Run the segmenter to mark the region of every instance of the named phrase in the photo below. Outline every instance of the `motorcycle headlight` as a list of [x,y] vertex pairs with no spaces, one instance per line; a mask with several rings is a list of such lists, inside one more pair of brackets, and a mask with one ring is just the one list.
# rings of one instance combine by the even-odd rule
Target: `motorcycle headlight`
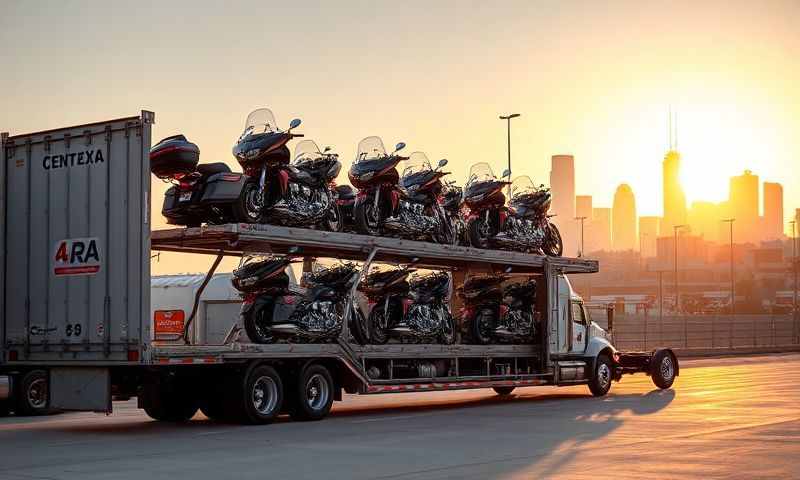
[[375,172],[368,172],[360,176],[360,180],[364,181],[368,181],[374,176]]

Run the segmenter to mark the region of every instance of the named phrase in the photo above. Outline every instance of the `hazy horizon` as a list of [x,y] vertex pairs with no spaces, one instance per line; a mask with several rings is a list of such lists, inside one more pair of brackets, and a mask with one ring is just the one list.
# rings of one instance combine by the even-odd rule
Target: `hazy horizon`
[[[530,175],[535,183],[549,183],[550,155],[566,153],[575,155],[577,195],[592,195],[596,206],[610,208],[616,186],[626,182],[635,191],[638,215],[661,215],[661,162],[667,149],[667,108],[677,111],[687,200],[722,201],[727,194],[728,178],[749,168],[763,180],[782,183],[786,219],[800,206],[797,166],[800,148],[800,2],[668,2],[657,4],[623,1],[605,5],[589,2],[505,2],[498,4],[463,2],[404,2],[403,6],[363,2],[277,4],[185,2],[138,2],[134,5],[112,2],[10,3],[0,19],[3,71],[0,84],[7,100],[0,117],[0,131],[17,133],[135,114],[142,108],[155,111],[154,141],[180,131],[200,145],[203,162],[224,161],[239,170],[229,151],[251,109],[270,107],[283,127],[295,116],[304,120],[299,131],[323,145],[333,145],[347,168],[360,138],[379,134],[387,145],[404,140],[409,152],[424,150],[432,160],[448,157],[455,181],[464,182],[470,164],[488,160],[499,174],[506,162],[505,124],[498,114],[521,113],[512,125],[513,175]],[[159,213],[164,184],[154,181],[154,227],[164,226]]]

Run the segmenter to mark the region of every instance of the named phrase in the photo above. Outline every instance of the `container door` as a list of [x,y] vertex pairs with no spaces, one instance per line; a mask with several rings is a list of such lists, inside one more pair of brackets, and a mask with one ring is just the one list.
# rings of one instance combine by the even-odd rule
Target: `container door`
[[18,362],[61,361],[124,361],[141,358],[141,341],[149,337],[149,308],[150,188],[149,153],[153,113],[143,112],[137,116],[30,134],[7,137],[3,145],[5,225],[14,225],[5,234],[4,297],[2,316],[5,320],[6,346]]

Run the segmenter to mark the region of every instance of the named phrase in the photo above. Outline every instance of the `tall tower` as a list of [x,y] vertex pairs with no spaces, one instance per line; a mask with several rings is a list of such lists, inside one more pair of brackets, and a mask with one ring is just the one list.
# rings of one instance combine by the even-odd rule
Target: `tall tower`
[[736,229],[740,241],[754,242],[760,240],[759,215],[759,177],[755,175],[749,170],[745,170],[743,174],[739,176],[730,177],[729,198],[729,208],[736,220]]
[[612,239],[613,249],[620,251],[637,249],[637,230],[635,196],[629,185],[622,184],[617,187],[614,197],[612,216]]
[[764,182],[763,185],[764,196],[763,200],[764,214],[764,239],[769,240],[783,238],[783,217],[784,213],[783,206],[783,189],[781,183]]
[[570,155],[554,155],[551,159],[550,183],[553,201],[552,200],[551,213],[557,215],[553,218],[560,231],[565,249],[565,254],[570,255],[574,254],[573,249],[579,240],[576,235],[575,214],[575,180],[574,157]]
[[659,233],[659,224],[660,218],[655,216],[641,216],[639,219],[639,232],[641,244],[641,248],[640,252],[643,257],[652,257],[656,256],[657,240]]
[[686,224],[687,220],[687,216],[686,197],[680,182],[680,167],[681,157],[677,149],[677,126],[673,132],[672,112],[670,110],[669,117],[669,148],[664,158],[662,165],[663,189],[663,219],[661,227],[661,232],[671,232],[673,226]]

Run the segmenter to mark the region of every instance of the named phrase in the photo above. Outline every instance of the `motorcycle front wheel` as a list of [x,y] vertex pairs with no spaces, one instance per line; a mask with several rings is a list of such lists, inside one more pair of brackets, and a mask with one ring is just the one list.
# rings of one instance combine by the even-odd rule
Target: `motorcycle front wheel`
[[367,332],[367,320],[359,307],[354,302],[351,316],[350,331],[356,342],[360,345],[364,345],[368,343]]
[[453,316],[448,312],[444,312],[443,319],[442,329],[440,335],[440,343],[447,345],[451,345],[455,343],[455,328]]
[[334,201],[333,201],[329,210],[323,222],[323,225],[326,230],[333,232],[342,232],[344,224],[342,217],[341,211],[338,204]]
[[385,309],[379,306],[375,306],[371,311],[369,315],[369,329],[370,335],[369,337],[370,343],[381,345],[387,343],[389,337],[388,334],[388,320],[385,314]]
[[548,228],[543,248],[545,255],[558,257],[563,255],[563,242],[559,231],[556,225],[552,223],[548,223]]
[[243,321],[245,330],[249,338],[253,343],[264,344],[274,343],[274,338],[271,330],[269,326],[272,320],[273,302],[252,307],[248,312],[243,315]]
[[261,221],[263,208],[261,202],[258,182],[254,179],[249,179],[245,181],[238,199],[233,203],[233,215],[237,222],[244,223],[258,223]]
[[489,249],[490,247],[490,239],[493,235],[493,229],[491,225],[487,223],[485,219],[481,216],[470,219],[467,224],[467,236],[470,246],[478,248]]
[[354,209],[353,213],[355,226],[359,233],[376,236],[380,235],[380,226],[382,218],[382,214],[380,206],[374,206],[374,197],[362,197],[355,200]]
[[472,331],[473,337],[476,343],[484,345],[489,344],[492,340],[491,332],[493,331],[496,323],[493,312],[487,308],[482,308],[476,313],[472,323]]

